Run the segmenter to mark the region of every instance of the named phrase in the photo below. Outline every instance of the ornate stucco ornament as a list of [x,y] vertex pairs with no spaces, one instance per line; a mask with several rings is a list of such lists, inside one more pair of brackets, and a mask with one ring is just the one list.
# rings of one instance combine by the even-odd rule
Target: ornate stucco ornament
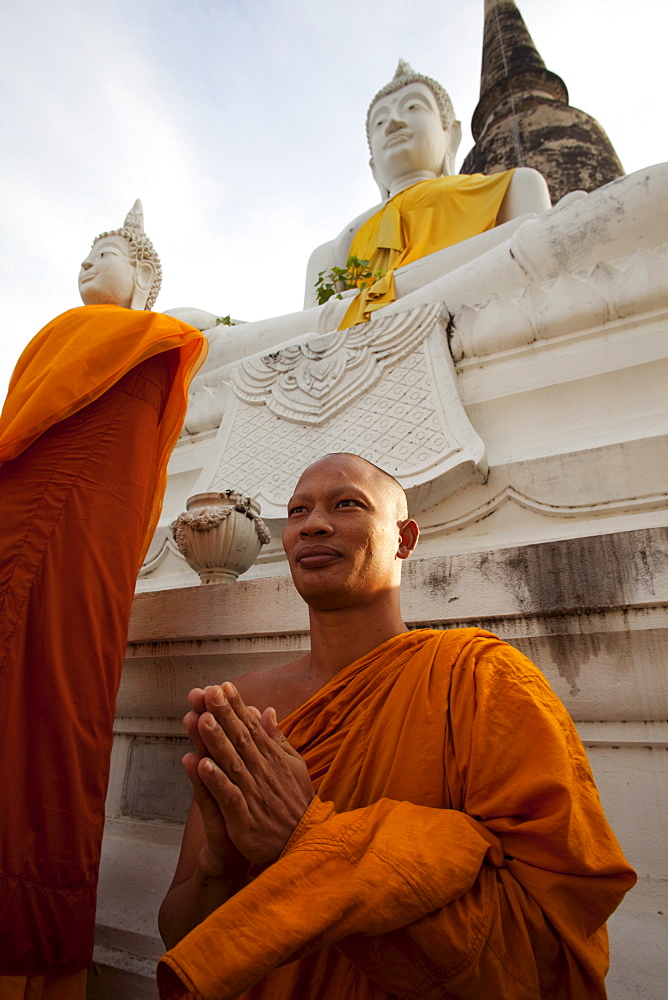
[[433,332],[435,322],[439,321],[441,306],[430,307],[396,314],[375,321],[373,336],[369,337],[365,324],[320,336],[305,344],[290,346],[276,353],[251,359],[233,371],[232,380],[236,396],[251,404],[264,404],[275,415],[299,424],[307,423],[321,424],[343,410],[382,379],[385,373],[397,365]]
[[319,336],[268,355],[253,357],[234,369],[223,402],[224,416],[211,452],[211,464],[203,470],[198,489],[218,490],[231,480],[244,483],[246,491],[260,501],[265,519],[283,519],[291,490],[306,465],[329,452],[354,451],[397,476],[414,500],[425,507],[469,482],[482,482],[487,472],[484,446],[468,419],[458,394],[455,370],[447,347],[449,313],[438,303],[373,318],[369,323]]

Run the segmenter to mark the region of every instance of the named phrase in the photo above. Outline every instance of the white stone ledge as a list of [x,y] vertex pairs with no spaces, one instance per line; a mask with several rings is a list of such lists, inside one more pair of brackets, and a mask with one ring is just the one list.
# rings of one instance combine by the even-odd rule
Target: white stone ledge
[[598,722],[578,722],[577,727],[581,740],[586,747],[637,747],[657,749],[668,747],[668,721],[614,721],[610,722],[600,721]]

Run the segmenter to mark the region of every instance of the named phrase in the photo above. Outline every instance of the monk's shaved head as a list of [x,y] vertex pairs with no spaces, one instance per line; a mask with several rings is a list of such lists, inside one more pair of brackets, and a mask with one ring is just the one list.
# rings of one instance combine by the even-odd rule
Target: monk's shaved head
[[406,519],[408,515],[408,505],[406,492],[396,478],[378,466],[366,459],[353,453],[330,453],[306,468],[309,469],[332,458],[347,458],[361,464],[368,470],[373,470],[375,480],[378,484],[379,489],[392,501],[396,509],[396,515],[398,519]]
[[375,608],[380,620],[390,617],[398,628],[402,622],[399,604],[399,590],[402,564],[413,552],[419,536],[418,524],[407,516],[406,494],[396,479],[364,458],[350,453],[328,454],[307,467],[300,477],[288,506],[283,542],[295,586],[314,614],[354,608]]

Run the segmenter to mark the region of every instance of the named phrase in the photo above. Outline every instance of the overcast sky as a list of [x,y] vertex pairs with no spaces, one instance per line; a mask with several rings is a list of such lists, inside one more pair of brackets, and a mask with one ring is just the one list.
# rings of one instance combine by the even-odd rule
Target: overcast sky
[[[97,233],[121,225],[136,196],[143,200],[147,230],[162,259],[164,278],[157,309],[188,305],[250,321],[301,309],[306,262],[313,247],[335,236],[348,220],[379,200],[369,169],[364,124],[369,99],[392,77],[399,57],[446,85],[465,130],[456,168],[472,145],[469,122],[478,98],[484,0],[335,0],[107,0],[98,6],[82,0],[21,0],[5,13],[0,71],[0,179],[3,195],[0,210],[0,400],[13,365],[24,346],[50,318],[79,303],[76,281],[80,263]],[[597,118],[609,135],[627,172],[668,158],[666,146],[665,43],[668,14],[665,0],[519,0],[518,5],[547,68],[560,75],[569,89],[570,103]]]

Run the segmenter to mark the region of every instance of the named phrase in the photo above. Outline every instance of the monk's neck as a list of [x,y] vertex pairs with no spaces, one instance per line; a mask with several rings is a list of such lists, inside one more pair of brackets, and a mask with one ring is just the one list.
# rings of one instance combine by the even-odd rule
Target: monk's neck
[[389,609],[383,613],[365,607],[326,612],[310,610],[311,647],[309,673],[323,677],[323,683],[330,679],[342,669],[396,635],[407,630],[398,609]]

